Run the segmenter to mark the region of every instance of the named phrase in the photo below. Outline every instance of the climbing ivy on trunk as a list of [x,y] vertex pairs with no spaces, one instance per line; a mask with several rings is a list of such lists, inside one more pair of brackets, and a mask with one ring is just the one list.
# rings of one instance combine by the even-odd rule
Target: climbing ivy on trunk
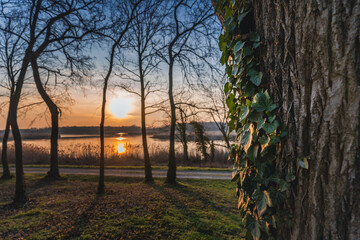
[[262,43],[259,34],[252,29],[252,10],[249,1],[222,1],[225,10],[224,33],[219,36],[219,47],[222,52],[221,63],[226,66],[226,72],[228,76],[228,81],[223,88],[228,98],[226,102],[229,109],[229,124],[230,132],[236,131],[236,141],[231,147],[231,157],[234,161],[234,170],[232,179],[237,185],[237,194],[239,198],[238,206],[243,217],[247,232],[247,238],[260,239],[275,238],[278,234],[278,226],[291,225],[291,219],[289,215],[281,210],[285,199],[285,194],[291,183],[295,179],[295,175],[289,173],[286,177],[282,177],[276,173],[275,163],[276,159],[276,146],[286,134],[285,128],[278,119],[276,114],[278,108],[266,88],[267,84],[259,67],[259,61],[255,53]]

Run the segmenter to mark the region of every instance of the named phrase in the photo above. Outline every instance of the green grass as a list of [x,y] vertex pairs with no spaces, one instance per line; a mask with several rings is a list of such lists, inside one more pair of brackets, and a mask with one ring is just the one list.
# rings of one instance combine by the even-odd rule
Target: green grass
[[164,185],[163,180],[156,180],[151,184],[146,184],[139,178],[106,177],[106,194],[102,196],[95,196],[98,178],[94,176],[88,176],[66,175],[66,180],[53,183],[44,182],[42,174],[26,174],[27,187],[30,201],[21,208],[16,208],[10,205],[14,187],[14,179],[0,182],[0,192],[5,194],[0,195],[0,239],[22,238],[27,239],[239,239],[244,234],[239,213],[236,208],[237,200],[233,183],[221,180],[180,180],[177,186]]
[[[231,172],[233,170],[229,168],[219,168],[199,167],[184,167],[180,166],[176,169],[180,171],[182,170],[191,171],[227,171]],[[100,167],[93,165],[59,165],[59,167],[64,168],[94,168],[96,169]],[[110,169],[144,169],[144,167],[142,166],[105,166],[105,168]],[[49,165],[47,164],[31,164],[27,165],[24,165],[24,167],[31,168],[36,168],[49,167]],[[169,168],[166,166],[153,166],[152,169],[155,170],[166,170]],[[9,164],[10,167],[15,167],[15,165],[13,164]]]

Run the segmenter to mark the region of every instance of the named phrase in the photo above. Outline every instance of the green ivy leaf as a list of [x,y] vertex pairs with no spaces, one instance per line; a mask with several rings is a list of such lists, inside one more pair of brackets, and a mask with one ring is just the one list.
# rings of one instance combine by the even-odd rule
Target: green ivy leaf
[[255,161],[256,161],[258,155],[258,151],[259,147],[258,145],[252,145],[248,150],[247,155],[246,155],[250,160],[254,162]]
[[250,11],[247,11],[243,13],[238,16],[237,19],[238,22],[242,22],[245,17],[249,12]]
[[263,124],[262,128],[265,130],[266,134],[270,134],[272,133],[278,128],[279,124],[277,120],[276,120],[272,122],[271,123],[267,122],[264,124]]
[[256,32],[250,32],[250,41],[257,42],[261,41],[260,40],[260,35]]
[[259,240],[261,236],[260,227],[258,226],[260,226],[258,222],[255,222],[253,229],[252,227],[251,233],[253,237],[254,240]]
[[273,115],[268,118],[268,119],[271,124],[276,118],[276,115]]
[[270,138],[269,136],[263,136],[259,138],[259,141],[261,145],[261,152],[263,152],[265,148],[267,148],[269,146]]
[[305,169],[308,169],[309,168],[309,164],[307,158],[303,157],[304,158],[300,158],[298,161],[299,166]]
[[276,205],[282,204],[285,198],[285,194],[282,192],[278,191],[275,187],[271,187],[269,190],[270,197],[271,197],[273,207],[274,206],[278,206]]
[[230,83],[228,82],[226,82],[224,86],[224,90],[225,94],[229,94],[228,93],[230,89]]
[[245,44],[246,43],[240,40],[235,44],[234,49],[234,53],[235,53],[239,52],[244,46]]
[[[251,145],[252,139],[253,130],[253,126],[252,124],[247,127],[245,124],[244,129],[240,137],[240,142],[243,146],[246,154]],[[247,128],[249,129],[246,129]]]
[[286,175],[286,181],[291,182],[295,180],[296,178],[296,176],[292,173],[290,173]]
[[239,171],[236,171],[232,172],[232,180],[230,181],[234,182],[238,180],[240,176]]
[[249,112],[249,107],[245,105],[243,107],[242,105],[241,111],[242,113],[240,117],[240,121],[242,121],[248,116]]
[[237,65],[233,65],[232,75],[236,76],[239,70],[239,66]]
[[256,43],[252,43],[254,44],[252,45],[254,49],[258,48],[261,44],[260,42],[254,42]]
[[226,103],[229,109],[233,109],[232,108],[234,104],[234,94],[229,94],[229,95],[226,100]]
[[253,197],[256,202],[257,207],[259,212],[259,215],[262,216],[265,212],[267,208],[267,206],[271,207],[272,206],[270,197],[268,192],[266,191],[262,191],[258,189],[258,191],[257,189],[253,195]]
[[283,180],[281,180],[279,187],[280,187],[280,191],[283,192],[287,190],[288,190],[288,189],[290,186],[291,185],[287,182]]
[[270,99],[263,93],[257,93],[254,98],[252,106],[255,110],[259,112],[263,112],[272,104],[271,99]]
[[253,54],[253,52],[250,47],[246,46],[248,47],[244,47],[243,53],[245,56],[249,56]]
[[254,85],[259,86],[261,84],[261,80],[263,75],[263,73],[255,70],[254,69],[250,69],[248,72],[248,76],[250,77],[250,80]]

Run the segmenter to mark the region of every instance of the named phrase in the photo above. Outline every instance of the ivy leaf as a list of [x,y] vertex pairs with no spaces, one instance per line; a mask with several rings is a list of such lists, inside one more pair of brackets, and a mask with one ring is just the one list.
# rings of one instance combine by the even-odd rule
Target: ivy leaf
[[[245,129],[242,133],[240,137],[240,142],[243,146],[246,154],[251,145],[252,139],[253,130],[253,126],[252,124],[247,127],[246,124],[243,128]],[[249,129],[246,129],[247,128]]]
[[232,22],[233,18],[234,17],[231,17],[227,18],[224,22],[224,24],[225,26],[230,24]]
[[263,136],[259,138],[259,141],[261,145],[261,152],[263,152],[265,148],[269,146],[270,138],[269,136]]
[[299,166],[305,169],[308,169],[309,168],[309,164],[307,158],[304,157],[304,158],[301,159],[301,157],[298,161]]
[[254,98],[252,106],[257,112],[263,112],[270,106],[272,102],[271,102],[270,98],[269,98],[263,93],[257,93]]
[[244,46],[245,44],[246,43],[240,40],[235,44],[234,49],[234,53],[235,53],[239,52]]
[[260,40],[260,35],[256,32],[250,32],[250,41],[257,42],[261,41]]
[[248,47],[244,47],[243,54],[246,56],[252,55],[253,52],[250,47],[246,46]]
[[250,69],[248,72],[248,76],[250,77],[250,80],[254,85],[259,86],[261,84],[261,80],[263,75],[263,73],[255,70],[254,69]]
[[238,72],[239,68],[239,66],[237,65],[233,65],[232,75],[236,76]]
[[243,20],[245,17],[249,12],[248,10],[247,12],[245,12],[241,14],[237,17],[237,21],[239,22],[243,21]]
[[260,42],[255,42],[253,45],[254,50],[255,49],[257,48],[262,44]]
[[258,155],[258,151],[259,147],[258,145],[252,145],[248,150],[247,155],[246,155],[250,160],[254,162],[255,161],[256,161]]
[[256,202],[257,207],[259,212],[259,215],[262,216],[265,212],[267,208],[267,206],[271,207],[272,205],[270,197],[268,192],[266,191],[262,191],[258,189],[253,195],[253,197]]
[[253,237],[254,240],[259,240],[261,235],[260,229],[259,226],[260,226],[258,222],[255,222],[254,226],[251,231],[251,233]]
[[290,186],[290,184],[283,180],[281,180],[279,187],[280,187],[280,191],[283,192],[287,190],[288,190],[288,189]]
[[224,86],[224,90],[225,94],[229,94],[228,93],[230,89],[230,83],[228,82],[226,82]]
[[280,183],[281,180],[280,179],[276,174],[274,174],[270,176],[267,180],[270,182],[277,183],[277,184]]
[[273,121],[275,122],[269,123],[267,122],[261,127],[265,130],[266,134],[270,134],[274,132],[279,126],[279,124],[277,120]]
[[254,112],[249,115],[249,120],[252,122],[256,122],[257,124],[257,130],[259,131],[262,127],[266,120],[267,119],[263,118],[263,113],[261,112]]
[[254,109],[259,112],[268,111],[273,111],[276,107],[277,109],[277,105],[272,103],[272,101],[268,93],[266,92],[262,93],[257,93],[254,98],[253,100],[253,104],[252,104]]
[[293,173],[288,173],[290,174],[287,174],[285,179],[287,180],[285,181],[291,182],[295,180],[296,178],[296,177]]
[[273,207],[274,206],[276,206],[282,203],[283,203],[283,202],[285,198],[285,194],[282,192],[278,191],[275,187],[271,187],[269,190],[269,191],[271,198]]
[[232,180],[230,181],[234,182],[238,180],[240,176],[239,171],[236,171],[232,172]]
[[276,118],[276,115],[273,115],[268,118],[268,119],[271,124]]
[[227,97],[226,102],[226,103],[229,109],[232,109],[232,107],[234,103],[234,94],[231,94]]
[[242,121],[248,116],[249,112],[249,107],[245,105],[241,108],[242,113],[240,117],[240,121]]

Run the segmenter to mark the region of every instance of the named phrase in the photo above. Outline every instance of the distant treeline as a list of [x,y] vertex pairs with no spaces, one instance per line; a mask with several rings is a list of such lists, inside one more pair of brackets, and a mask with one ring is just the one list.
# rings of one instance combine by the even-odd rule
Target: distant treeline
[[[62,127],[59,129],[60,137],[63,135],[82,135],[86,136],[90,135],[99,136],[99,126],[71,126],[69,127]],[[141,135],[141,127],[133,125],[131,126],[123,126],[117,127],[109,126],[105,127],[105,136],[114,136],[120,133],[125,133],[128,135]],[[49,139],[51,132],[51,128],[32,128],[30,129],[21,129],[22,139]],[[162,126],[164,127],[151,128],[147,128],[148,134],[155,135],[152,137],[163,139],[168,138],[168,135],[163,135],[169,132],[169,126]],[[206,131],[217,131],[215,123],[211,122],[205,122],[201,123],[204,127]],[[2,138],[4,130],[0,130],[0,137]],[[189,130],[191,133],[192,128],[189,123]],[[10,135],[10,139],[12,139],[12,135]]]

